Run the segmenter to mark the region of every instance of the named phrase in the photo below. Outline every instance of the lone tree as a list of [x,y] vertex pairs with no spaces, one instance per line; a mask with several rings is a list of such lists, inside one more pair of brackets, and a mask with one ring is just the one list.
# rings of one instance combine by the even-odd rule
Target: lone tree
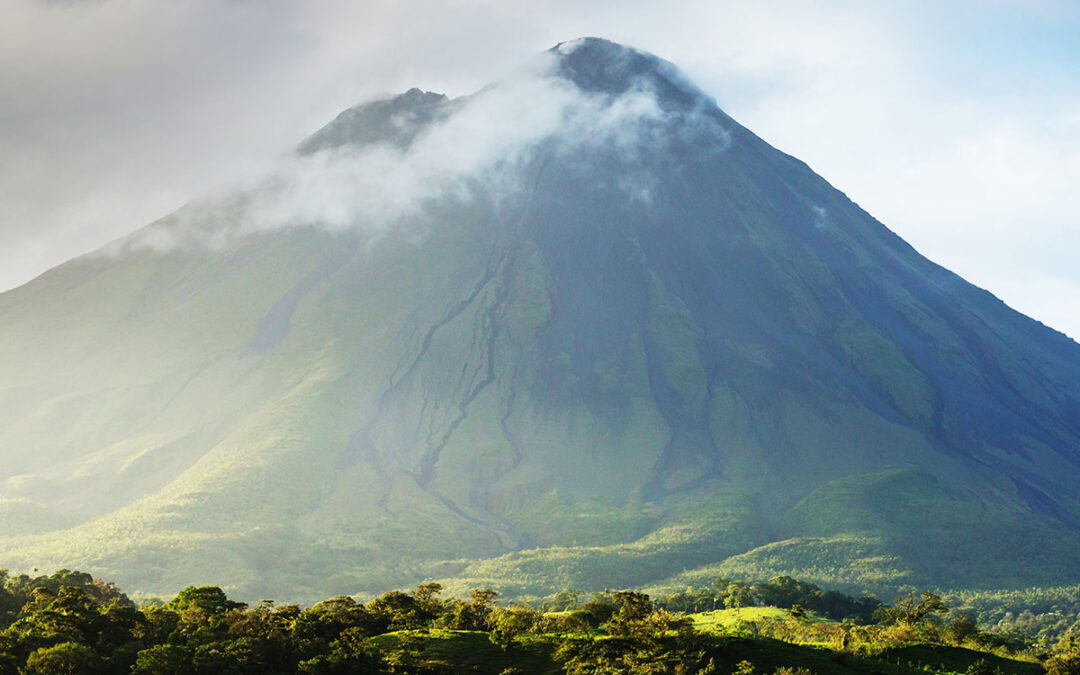
[[879,611],[886,622],[904,626],[913,627],[929,615],[936,614],[944,614],[948,612],[948,607],[938,594],[926,591],[921,592],[921,598],[913,591],[902,597],[897,597],[894,601],[894,605],[882,607]]
[[736,617],[740,617],[740,611],[742,607],[753,605],[753,591],[748,583],[740,581],[733,581],[728,584],[724,601],[725,607],[729,609],[735,609]]

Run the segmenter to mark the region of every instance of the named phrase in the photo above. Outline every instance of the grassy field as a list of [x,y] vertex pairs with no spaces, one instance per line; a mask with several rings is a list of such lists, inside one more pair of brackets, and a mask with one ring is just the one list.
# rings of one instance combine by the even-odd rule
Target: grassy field
[[[690,615],[694,626],[697,630],[724,631],[735,629],[741,622],[754,622],[766,619],[782,620],[789,615],[788,611],[773,607],[748,607],[737,609],[722,609],[699,613]],[[821,618],[810,618],[815,621],[821,621]]]

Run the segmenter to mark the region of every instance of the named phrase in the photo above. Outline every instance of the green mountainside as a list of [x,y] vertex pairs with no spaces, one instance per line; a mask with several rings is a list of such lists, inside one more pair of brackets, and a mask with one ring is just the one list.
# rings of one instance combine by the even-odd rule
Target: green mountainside
[[[137,592],[170,593],[192,583],[216,582],[245,600],[285,593],[291,601],[369,592],[435,578],[452,588],[492,585],[504,593],[534,595],[598,584],[666,587],[719,574],[769,577],[782,572],[853,589],[890,589],[907,584],[981,588],[1076,583],[1080,497],[1080,346],[925,259],[799,161],[772,148],[728,117],[666,61],[592,38],[552,50],[539,82],[582,114],[501,154],[493,169],[471,172],[377,227],[329,227],[317,222],[257,228],[272,183],[252,191],[198,201],[106,250],[76,259],[0,296],[0,563],[6,567],[61,566],[91,570]],[[514,84],[512,79],[457,101],[417,91],[350,110],[300,146],[300,159],[394,157],[406,168],[430,159],[463,120]],[[522,133],[529,120],[483,119],[493,134]]]

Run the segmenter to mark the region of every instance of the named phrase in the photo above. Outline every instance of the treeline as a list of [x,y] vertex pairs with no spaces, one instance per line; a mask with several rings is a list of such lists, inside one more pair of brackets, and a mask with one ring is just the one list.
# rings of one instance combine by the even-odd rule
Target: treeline
[[1062,587],[1034,588],[1019,590],[963,591],[944,594],[947,600],[970,611],[981,625],[1006,639],[1032,642],[1041,648],[1048,648],[1061,640],[1071,626],[1080,619],[1080,584]]
[[[545,606],[499,605],[493,589],[475,589],[468,599],[442,598],[439,583],[422,584],[409,592],[391,591],[362,604],[349,596],[334,597],[307,608],[264,601],[252,607],[229,599],[218,586],[188,587],[169,601],[137,607],[117,586],[65,569],[48,576],[12,576],[0,569],[0,675],[91,674],[135,673],[144,675],[197,674],[489,673],[496,675],[561,672],[573,675],[639,673],[692,675],[928,672],[904,651],[914,644],[966,646],[949,653],[964,665],[929,672],[978,674],[1043,672],[1038,664],[1009,661],[1003,645],[987,645],[970,615],[950,614],[943,600],[933,593],[909,594],[890,605],[830,593],[784,576],[760,585],[718,580],[708,601],[737,610],[762,604],[789,609],[767,619],[739,621],[733,628],[698,630],[688,612],[698,610],[705,596],[692,590],[655,601],[633,590],[586,595],[569,590],[552,598]],[[1077,623],[1051,652],[1041,656],[1050,675],[1080,675],[1080,627]],[[828,610],[843,621],[810,618],[810,612],[824,616]]]
[[680,612],[701,612],[719,608],[730,608],[752,606],[767,606],[788,609],[795,607],[818,613],[836,621],[851,620],[862,623],[872,622],[882,606],[882,602],[871,596],[857,598],[835,591],[826,591],[811,583],[798,581],[789,576],[779,576],[767,582],[752,583],[718,578],[709,587],[689,588],[684,591],[659,597],[656,603],[662,608]]
[[[0,576],[0,602],[4,609],[0,633],[0,675],[54,675],[58,673],[133,673],[143,675],[195,675],[298,673],[321,674],[368,673],[459,673],[461,664],[425,656],[416,632],[439,631],[486,634],[484,643],[505,656],[521,651],[520,663],[529,664],[530,654],[521,649],[524,636],[556,636],[539,655],[540,662],[569,673],[622,672],[718,673],[687,619],[655,607],[648,596],[627,590],[599,596],[568,612],[545,613],[528,606],[498,607],[495,590],[478,589],[467,600],[441,599],[439,583],[420,584],[410,593],[391,591],[363,604],[347,596],[334,597],[307,608],[264,601],[253,607],[229,599],[219,587],[189,587],[164,604],[138,607],[114,586],[81,573],[62,570],[48,577]],[[533,672],[512,665],[496,672],[507,674]],[[602,629],[604,640],[596,640],[595,632]]]

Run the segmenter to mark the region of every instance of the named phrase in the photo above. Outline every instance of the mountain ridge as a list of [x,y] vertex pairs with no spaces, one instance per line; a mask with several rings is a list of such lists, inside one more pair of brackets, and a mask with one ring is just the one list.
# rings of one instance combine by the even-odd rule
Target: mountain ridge
[[[820,550],[864,550],[864,556],[815,563],[853,584],[978,583],[979,575],[1009,583],[1067,579],[1080,505],[1080,347],[925,258],[810,169],[740,126],[663,60],[604,40],[557,45],[528,70],[459,100],[418,90],[351,108],[297,146],[300,169],[243,194],[194,203],[101,256],[80,259],[0,297],[0,507],[41,522],[0,537],[0,556],[21,565],[94,568],[134,589],[162,592],[220,572],[223,585],[253,597],[263,588],[294,588],[298,597],[362,591],[429,578],[488,580],[527,594],[593,582],[643,585],[736,559],[749,570],[766,568],[750,553],[769,549],[773,568],[807,563]],[[958,574],[946,566],[953,533],[918,523],[955,521],[963,513],[974,537]],[[983,556],[995,546],[995,522],[1020,530],[1005,560],[1020,568],[1011,580]]]

